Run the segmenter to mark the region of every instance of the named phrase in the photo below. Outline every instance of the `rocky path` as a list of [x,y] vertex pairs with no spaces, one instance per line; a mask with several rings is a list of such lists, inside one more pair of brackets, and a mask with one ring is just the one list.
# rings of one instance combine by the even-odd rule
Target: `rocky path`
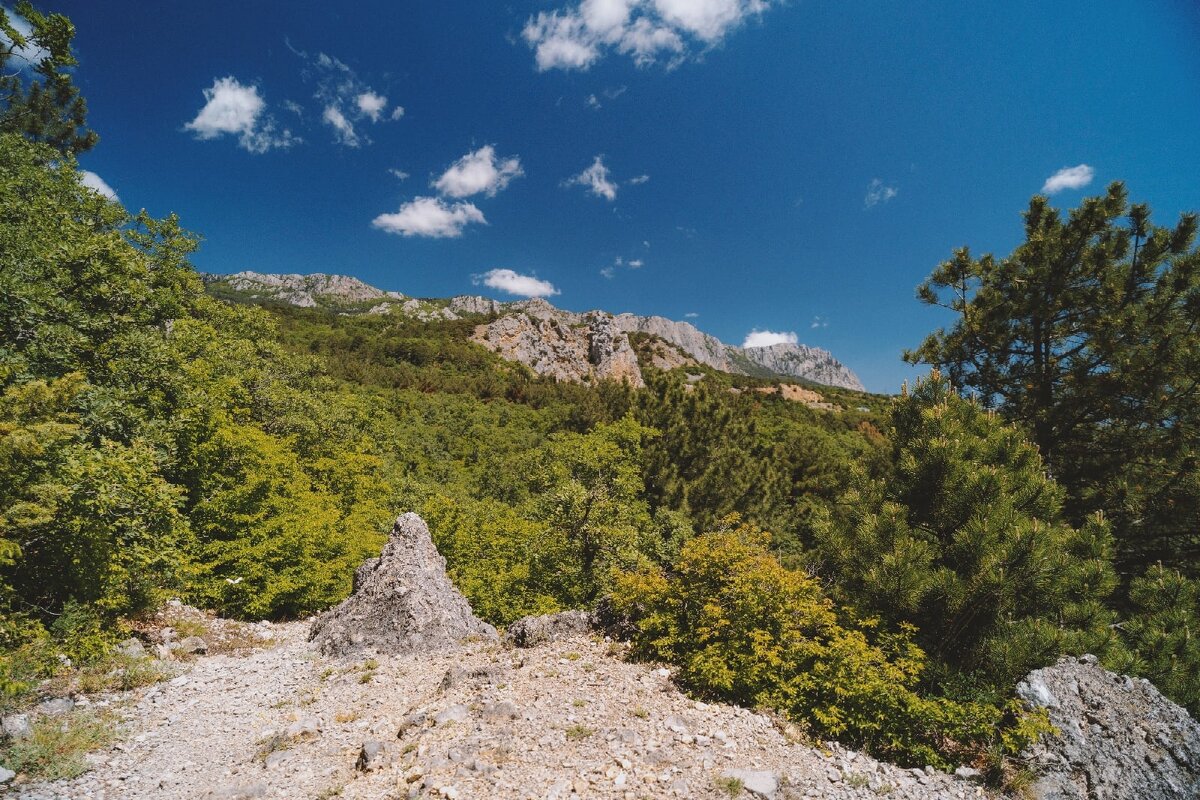
[[490,642],[432,654],[324,658],[306,642],[307,624],[275,625],[275,644],[243,655],[200,656],[172,681],[138,690],[121,706],[125,732],[119,745],[93,757],[94,770],[73,781],[13,788],[21,800],[81,799],[320,798],[632,798],[965,798],[985,795],[978,785],[946,775],[901,769],[834,746],[818,749],[793,742],[771,719],[740,708],[694,702],[677,691],[665,670],[621,660],[619,648],[586,635],[522,651]]

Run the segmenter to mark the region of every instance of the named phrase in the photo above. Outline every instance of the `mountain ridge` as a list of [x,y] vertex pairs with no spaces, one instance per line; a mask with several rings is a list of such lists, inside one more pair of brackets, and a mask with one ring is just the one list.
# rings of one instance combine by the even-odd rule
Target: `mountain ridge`
[[763,347],[743,347],[727,343],[689,323],[655,315],[645,316],[624,312],[616,314],[600,310],[577,312],[560,309],[541,298],[503,302],[476,295],[460,295],[445,299],[421,299],[393,291],[384,291],[351,276],[323,273],[281,274],[246,271],[230,274],[201,274],[206,286],[256,300],[269,300],[304,307],[319,307],[344,313],[399,313],[425,320],[459,319],[466,315],[496,315],[499,319],[477,326],[473,339],[507,359],[524,363],[536,372],[562,380],[618,379],[640,386],[643,382],[637,358],[630,341],[630,334],[647,334],[682,350],[696,362],[724,372],[762,377],[796,378],[827,386],[866,391],[856,374],[825,350],[801,344],[782,343]]

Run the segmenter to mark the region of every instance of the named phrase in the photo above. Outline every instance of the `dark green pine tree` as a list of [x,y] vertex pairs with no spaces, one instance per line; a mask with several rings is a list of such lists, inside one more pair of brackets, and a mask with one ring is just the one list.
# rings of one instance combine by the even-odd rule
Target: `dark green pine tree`
[[1103,603],[1118,583],[1111,563],[1112,534],[1099,513],[1075,529],[1061,520],[1062,490],[1046,476],[1043,462],[1021,430],[973,402],[961,399],[938,372],[898,402],[893,414],[891,476],[883,481],[862,476],[817,527],[812,566],[830,579],[835,596],[867,615],[877,616],[890,626],[916,625],[918,642],[931,657],[934,681],[973,674],[983,685],[1006,691],[1026,670],[1051,663],[1060,653],[1114,651],[1112,616]]
[[905,359],[941,368],[957,386],[978,393],[980,400],[1026,428],[1057,481],[1067,489],[1067,514],[1076,525],[1099,509],[1113,522],[1124,567],[1135,574],[1158,559],[1179,566],[1200,564],[1200,380],[1200,252],[1195,248],[1196,214],[1184,214],[1174,227],[1154,226],[1147,205],[1129,204],[1123,184],[1112,183],[1104,196],[1089,198],[1064,217],[1044,196],[1034,196],[1025,215],[1026,240],[1006,258],[974,257],[966,247],[938,267],[917,292],[922,302],[947,308],[957,316],[950,328],[934,332]]
[[70,46],[76,30],[68,18],[60,14],[44,14],[36,10],[28,0],[21,0],[14,5],[15,16],[28,24],[25,28],[0,5],[0,133],[16,132],[32,140],[49,144],[64,155],[77,154],[91,149],[98,142],[98,135],[86,127],[87,105],[71,78],[71,70],[77,63]]

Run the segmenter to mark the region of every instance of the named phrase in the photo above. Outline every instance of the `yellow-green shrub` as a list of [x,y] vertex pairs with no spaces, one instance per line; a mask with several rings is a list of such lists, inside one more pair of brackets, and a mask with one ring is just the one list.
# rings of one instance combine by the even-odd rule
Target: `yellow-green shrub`
[[[613,599],[616,609],[636,624],[635,651],[642,656],[667,660],[680,666],[679,679],[692,690],[749,705],[776,708],[820,735],[834,737],[906,763],[944,765],[990,748],[1005,713],[997,707],[922,696],[915,690],[926,660],[923,651],[912,642],[910,628],[891,634],[876,634],[872,622],[844,622],[817,582],[804,573],[785,569],[767,549],[769,535],[747,525],[697,537],[685,545],[672,572],[648,569],[619,576]],[[1030,731],[1021,729],[1011,744],[1019,747]]]

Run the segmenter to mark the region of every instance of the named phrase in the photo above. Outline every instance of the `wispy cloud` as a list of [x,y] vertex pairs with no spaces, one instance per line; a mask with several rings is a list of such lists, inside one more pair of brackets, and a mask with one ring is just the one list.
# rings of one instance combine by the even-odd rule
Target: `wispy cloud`
[[335,140],[348,147],[360,147],[361,140],[353,125],[346,117],[338,106],[332,104],[325,107],[322,117],[324,122],[332,127],[335,133]]
[[418,197],[403,204],[397,212],[377,216],[373,221],[372,226],[384,231],[409,237],[415,236],[433,238],[456,238],[462,235],[463,229],[470,224],[487,224],[482,212],[473,204],[464,202],[448,203],[437,197]]
[[522,33],[523,39],[534,52],[537,70],[586,70],[610,52],[629,57],[642,68],[663,60],[669,68],[676,66],[692,52],[705,50],[715,46],[749,17],[761,14],[775,0],[584,0],[528,18]]
[[522,275],[510,269],[497,268],[475,277],[474,282],[517,296],[530,297],[545,297],[560,294],[559,290],[550,282],[542,280],[530,275]]
[[456,198],[463,198],[480,193],[490,197],[506,187],[511,180],[524,174],[518,157],[497,158],[494,146],[486,145],[477,150],[464,155],[448,168],[433,184],[442,194]]
[[1041,190],[1044,194],[1053,194],[1065,190],[1073,190],[1082,188],[1090,184],[1094,177],[1094,168],[1086,164],[1080,164],[1073,167],[1065,167],[1057,171],[1046,180]]
[[184,129],[191,131],[198,140],[211,140],[227,135],[236,136],[240,147],[250,152],[260,154],[275,148],[287,148],[301,141],[286,128],[279,130],[275,121],[266,111],[266,104],[257,86],[241,84],[236,78],[231,76],[214,80],[212,87],[203,90],[205,104],[193,120],[184,125]]
[[885,185],[881,179],[875,177],[868,186],[864,200],[864,208],[870,208],[882,203],[886,203],[897,196],[898,192],[898,187]]
[[688,312],[684,314],[685,318],[691,319],[698,318],[700,315],[696,312]]
[[388,173],[399,180],[403,181],[410,177],[410,173],[396,168],[389,168]]
[[644,261],[640,259],[633,259],[628,261],[628,265],[630,269],[641,269],[644,265]]
[[615,200],[619,186],[610,179],[610,172],[603,162],[603,155],[596,155],[592,165],[585,169],[580,173],[564,181],[563,186],[570,186],[578,185],[586,188],[593,194],[611,201]]
[[754,348],[767,347],[779,344],[798,344],[798,335],[794,332],[776,332],[768,330],[760,330],[755,328],[745,337],[742,347],[747,348]]
[[615,274],[615,266],[608,266],[601,269],[600,273],[604,278],[608,279],[612,279]]
[[336,57],[323,52],[312,55],[296,48],[285,39],[288,48],[305,63],[301,75],[304,80],[316,84],[312,97],[322,105],[321,120],[331,128],[336,143],[349,147],[358,147],[371,144],[371,140],[364,132],[361,126],[399,119],[404,115],[404,107],[397,105],[387,112],[391,102],[388,97],[372,88],[358,76],[354,69]]
[[810,328],[813,329],[825,328],[828,327],[828,321],[824,318],[820,316],[815,316],[810,324]]
[[629,179],[627,182],[630,185],[640,185],[645,183],[650,180],[650,176],[647,174],[643,174]]

